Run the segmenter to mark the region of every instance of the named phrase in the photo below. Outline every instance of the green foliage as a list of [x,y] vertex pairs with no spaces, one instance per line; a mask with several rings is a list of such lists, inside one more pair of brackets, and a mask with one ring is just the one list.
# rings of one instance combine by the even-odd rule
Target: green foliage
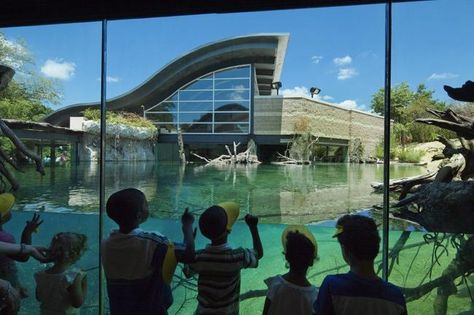
[[[397,141],[394,133],[391,133],[390,138],[390,159],[394,159],[398,157],[399,148],[398,150],[399,143]],[[383,159],[384,157],[384,143],[383,141],[378,144],[377,145],[375,149],[375,156],[379,159]]]
[[57,104],[59,100],[58,82],[44,77],[39,74],[36,69],[33,56],[23,41],[11,41],[6,39],[4,35],[0,32],[0,63],[12,67],[17,73],[4,91],[0,92],[0,118],[6,118],[37,121],[41,119],[52,111],[47,105]]
[[[433,91],[427,89],[425,85],[421,84],[417,87],[416,91],[412,91],[407,83],[404,82],[392,88],[391,93],[391,119],[394,119],[393,130],[397,142],[404,146],[411,142],[425,142],[434,141],[438,134],[451,138],[455,136],[453,133],[434,126],[431,126],[415,122],[415,119],[420,118],[431,117],[426,111],[427,107],[439,110],[445,110],[448,106],[444,102],[440,102],[433,99]],[[377,91],[373,96],[371,105],[374,112],[383,115],[384,101],[384,88]]]
[[[391,91],[391,110],[390,114],[392,119],[397,122],[404,123],[405,121],[404,110],[414,99],[414,94],[407,83],[404,82],[394,87]],[[384,88],[381,88],[373,95],[371,103],[372,110],[380,115],[384,115]]]
[[424,153],[420,151],[413,148],[407,148],[400,150],[398,153],[398,158],[400,162],[415,163],[419,163]]
[[[108,124],[123,125],[134,127],[139,127],[152,129],[156,129],[156,126],[149,120],[138,115],[134,113],[126,112],[119,112],[107,111],[107,115],[106,120]],[[100,110],[88,108],[88,109],[84,110],[83,114],[85,118],[94,121],[100,121]]]

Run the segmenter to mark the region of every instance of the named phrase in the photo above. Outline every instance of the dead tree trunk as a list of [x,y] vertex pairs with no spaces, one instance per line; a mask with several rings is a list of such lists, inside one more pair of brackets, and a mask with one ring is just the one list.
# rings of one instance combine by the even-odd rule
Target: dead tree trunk
[[[415,121],[431,125],[456,132],[462,146],[457,146],[446,138],[438,137],[438,141],[445,145],[443,153],[434,157],[434,159],[445,159],[444,163],[435,174],[434,179],[433,175],[400,181],[396,184],[403,187],[399,202],[393,206],[395,216],[417,222],[429,231],[463,235],[463,233],[474,233],[474,181],[468,181],[474,177],[474,118],[459,115],[450,109],[443,111],[428,109],[427,111],[438,118],[420,118]],[[449,296],[456,292],[455,280],[460,277],[474,272],[474,239],[471,235],[466,241],[462,236],[463,241],[458,245],[456,256],[439,277],[415,288],[405,288],[404,292],[408,302],[418,299],[437,288],[437,293],[433,307],[434,315],[445,315],[447,312]],[[461,88],[444,87],[449,95],[457,100],[474,102],[474,83],[469,81]],[[421,184],[415,191],[413,195],[407,197],[407,187],[412,188],[414,183]],[[426,183],[426,179],[432,182]]]
[[[36,165],[36,169],[41,175],[45,174],[43,165],[40,157],[34,153],[30,151],[8,126],[5,123],[1,118],[0,121],[0,128],[1,134],[11,140],[11,141],[19,152],[28,158],[30,158]],[[19,188],[19,184],[12,173],[10,171],[5,164],[10,164],[18,171],[18,167],[11,156],[10,158],[0,147],[0,176],[6,179],[9,183],[12,190],[16,190]],[[14,70],[6,66],[0,65],[0,92],[4,90],[14,75]],[[5,191],[5,188],[1,189]]]
[[178,128],[177,134],[178,152],[181,163],[182,164],[186,164],[186,159],[184,147],[184,143],[181,130],[182,129]]
[[258,164],[262,163],[258,159],[256,152],[256,146],[254,141],[250,140],[247,145],[247,149],[243,152],[237,153],[237,149],[240,144],[233,142],[233,146],[234,152],[232,152],[229,146],[225,145],[228,154],[221,155],[217,158],[211,159],[199,155],[193,152],[191,152],[192,155],[206,162],[206,166],[233,166],[237,165]]

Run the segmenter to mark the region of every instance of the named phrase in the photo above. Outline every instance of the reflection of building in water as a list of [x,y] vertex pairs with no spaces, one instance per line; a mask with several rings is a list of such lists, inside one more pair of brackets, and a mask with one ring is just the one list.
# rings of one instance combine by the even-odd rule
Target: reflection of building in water
[[[349,146],[357,139],[361,140],[366,157],[375,153],[375,145],[381,141],[383,134],[383,118],[374,114],[348,109],[316,99],[305,97],[285,97],[278,95],[283,65],[289,38],[289,34],[261,34],[233,38],[205,45],[171,62],[138,87],[120,96],[107,101],[107,110],[115,110],[135,112],[154,122],[159,130],[157,154],[161,160],[177,160],[177,129],[181,130],[187,151],[203,149],[211,152],[221,145],[235,141],[244,144],[251,138],[256,142],[260,159],[267,160],[277,151],[283,152],[295,133],[295,123],[303,117],[309,121],[314,136],[319,137],[319,161],[346,161]],[[68,126],[71,117],[79,116],[85,108],[98,107],[100,103],[69,106],[61,109],[46,117],[46,121],[61,126]]]
[[382,177],[383,168],[373,171],[379,166],[373,165],[361,165],[357,164],[333,165],[321,164],[316,166],[285,166],[280,168],[284,179],[279,191],[260,189],[252,194],[253,202],[252,212],[262,218],[262,222],[293,224],[299,224],[324,220],[337,217],[345,213],[366,208],[374,204],[382,203],[382,195],[373,194],[369,183],[378,180]]

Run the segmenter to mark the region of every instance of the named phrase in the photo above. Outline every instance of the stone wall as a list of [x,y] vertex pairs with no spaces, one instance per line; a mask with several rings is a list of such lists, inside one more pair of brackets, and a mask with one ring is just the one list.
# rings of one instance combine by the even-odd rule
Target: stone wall
[[254,133],[257,135],[290,135],[294,134],[294,130],[295,122],[302,117],[309,119],[313,132],[316,136],[335,139],[349,140],[349,146],[353,139],[359,138],[364,146],[364,153],[365,157],[374,156],[376,144],[382,141],[383,137],[383,127],[384,121],[383,117],[377,115],[356,110],[345,109],[336,105],[318,101],[304,97],[291,97],[273,96],[271,97],[256,97],[254,103]]
[[[108,125],[106,129],[106,161],[151,161],[155,160],[156,135],[156,131],[145,128],[133,127],[121,125]],[[82,129],[84,132],[81,142],[78,147],[78,155],[80,161],[98,161],[100,154],[100,125],[96,122],[86,120],[82,122]]]

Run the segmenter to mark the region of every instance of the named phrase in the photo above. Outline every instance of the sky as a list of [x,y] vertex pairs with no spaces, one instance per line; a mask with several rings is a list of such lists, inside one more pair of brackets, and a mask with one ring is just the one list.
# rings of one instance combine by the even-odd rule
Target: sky
[[[385,23],[385,5],[362,5],[358,6],[224,14],[214,14],[160,18],[112,21],[108,22],[107,67],[107,98],[114,97],[133,89],[173,60],[202,45],[232,37],[260,33],[289,33],[289,41],[282,72],[281,81],[283,86],[280,92],[285,95],[309,95],[309,88],[315,86],[321,89],[319,99],[345,107],[369,111],[372,96],[384,83]],[[442,85],[461,86],[466,80],[474,78],[474,0],[438,0],[424,2],[393,4],[392,81],[393,86],[405,81],[414,89],[422,83],[435,92],[435,98],[448,101]],[[18,46],[19,41],[23,41],[34,58],[36,71],[41,75],[55,80],[61,91],[60,105],[52,105],[53,109],[77,103],[99,101],[100,94],[101,22],[91,22],[28,27],[4,28],[0,29],[11,47]]]

